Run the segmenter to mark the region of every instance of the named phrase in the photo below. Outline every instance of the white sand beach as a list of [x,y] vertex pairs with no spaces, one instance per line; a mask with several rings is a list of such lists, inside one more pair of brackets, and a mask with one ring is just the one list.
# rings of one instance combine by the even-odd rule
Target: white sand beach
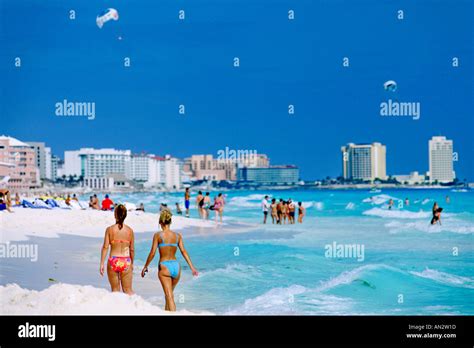
[[183,315],[208,315],[213,313],[206,312],[198,313],[184,310],[180,310],[174,313],[164,311],[163,309],[151,304],[138,295],[129,296],[122,293],[112,293],[107,290],[98,288],[91,286],[84,286],[65,284],[55,284],[44,290],[40,291],[30,290],[24,289],[15,284],[10,284],[5,286],[0,286],[0,314],[7,315],[123,315],[168,315],[172,314]]
[[[88,237],[103,237],[105,232],[106,227],[115,223],[113,212],[108,211],[88,210],[43,209],[13,208],[13,213],[9,213],[5,211],[0,212],[0,243],[27,240],[29,236],[52,238],[57,237],[61,234],[77,235]],[[132,227],[136,233],[157,231],[159,229],[158,222],[158,214],[135,211],[129,211],[128,215],[125,223]],[[197,219],[187,218],[180,216],[173,216],[173,229],[178,230],[191,227],[215,227],[215,223],[211,221],[204,221]]]
[[[79,274],[75,271],[78,281],[82,285],[52,282],[50,286],[45,288],[35,284],[33,289],[23,288],[16,284],[22,279],[40,275],[45,280],[52,271],[52,267],[36,262],[26,264],[12,260],[7,266],[3,262],[3,267],[13,268],[13,274],[19,274],[16,280],[7,275],[0,287],[0,314],[13,315],[111,315],[119,314],[140,315],[155,315],[170,314],[159,307],[147,301],[139,295],[130,296],[120,293],[110,293],[106,276],[99,277],[96,265],[97,260],[83,258],[74,266],[86,269]],[[88,237],[99,247],[106,228],[115,222],[113,212],[92,210],[39,209],[13,208],[14,213],[0,212],[0,244],[8,245],[28,242],[31,238],[35,238],[35,244],[39,236],[44,245],[52,244],[49,238],[55,238],[57,247],[50,248],[48,252],[60,265],[67,263],[70,258],[71,247],[61,235]],[[158,231],[158,214],[130,211],[125,222],[133,228],[137,235]],[[200,234],[214,233],[216,224],[212,221],[205,221],[177,216],[173,216],[173,229],[179,231],[184,228],[189,233]],[[158,293],[162,290],[154,277],[140,278],[138,267],[135,271],[136,287],[152,287]],[[199,313],[179,309],[175,314],[213,314],[208,312]],[[79,244],[76,248],[83,252],[84,245]],[[83,285],[89,283],[95,286]],[[45,255],[41,253],[43,260]]]

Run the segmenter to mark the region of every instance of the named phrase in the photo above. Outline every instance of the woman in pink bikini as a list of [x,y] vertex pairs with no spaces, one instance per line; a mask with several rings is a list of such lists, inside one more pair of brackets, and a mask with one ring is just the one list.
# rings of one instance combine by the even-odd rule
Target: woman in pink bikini
[[112,292],[118,292],[122,290],[125,294],[133,295],[132,285],[134,250],[134,231],[129,227],[123,223],[127,215],[127,210],[124,205],[118,205],[114,211],[116,224],[110,226],[106,229],[105,234],[104,241],[101,253],[100,273],[102,277],[104,273],[104,265],[107,252],[110,245],[110,256],[108,260],[107,269],[108,278],[110,283]]

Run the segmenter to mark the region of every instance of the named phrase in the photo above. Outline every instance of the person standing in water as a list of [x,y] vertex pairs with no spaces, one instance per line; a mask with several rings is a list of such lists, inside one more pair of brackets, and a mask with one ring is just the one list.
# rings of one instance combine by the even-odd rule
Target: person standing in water
[[277,223],[277,224],[279,223],[279,219],[278,215],[276,199],[274,197],[271,202],[270,209],[271,207],[271,212],[272,222],[273,224]]
[[190,192],[188,186],[185,190],[185,196],[184,194],[185,203],[186,217],[190,217],[189,213],[190,203]]
[[223,218],[223,214],[225,202],[223,196],[222,198],[222,193],[219,193],[217,197],[215,199],[214,208],[215,214],[216,212],[215,219],[216,223],[218,223],[218,216],[220,216],[220,221],[222,224]]
[[210,193],[208,192],[207,191],[202,201],[203,202],[202,207],[203,213],[203,217],[204,219],[208,219],[209,217],[209,210],[211,206],[211,202]]
[[280,197],[279,203],[277,204],[277,208],[278,222],[276,223],[281,224],[282,224],[283,215],[282,213],[283,201]]
[[305,210],[307,210],[303,207],[302,202],[298,202],[298,209],[299,207],[298,214],[298,222],[301,223],[303,222],[303,218],[305,215]]
[[394,203],[393,199],[390,199],[388,205],[388,209],[391,210],[393,205],[394,205]]
[[290,224],[294,224],[295,222],[295,212],[296,208],[294,202],[292,202],[291,197],[288,202],[288,219]]
[[201,202],[203,199],[202,191],[199,191],[197,196],[196,199],[196,204],[198,211],[199,217],[202,218],[203,216],[202,208],[203,202]]
[[268,196],[265,196],[261,203],[263,215],[263,224],[266,224],[268,213],[269,208],[268,201]]
[[439,223],[441,226],[441,213],[443,209],[438,206],[437,202],[434,202],[434,204],[432,210],[433,218],[432,216],[431,225],[433,225]]
[[115,209],[113,213],[117,222],[106,229],[101,253],[100,270],[100,275],[104,276],[104,264],[107,252],[110,245],[110,254],[107,267],[107,272],[112,292],[118,292],[122,289],[123,292],[129,295],[133,295],[132,284],[134,252],[134,232],[129,226],[124,224],[125,219],[127,216],[127,210],[124,205],[119,204]]
[[165,310],[170,311],[176,311],[176,305],[174,299],[174,290],[179,281],[181,273],[181,268],[176,258],[176,252],[178,248],[188,264],[192,272],[193,276],[198,276],[198,271],[194,266],[185,248],[181,234],[175,232],[170,229],[172,221],[172,215],[170,211],[165,210],[160,213],[159,223],[162,231],[154,234],[152,245],[150,252],[140,275],[144,277],[148,271],[148,266],[153,260],[158,248],[160,256],[158,277],[161,283],[165,296]]

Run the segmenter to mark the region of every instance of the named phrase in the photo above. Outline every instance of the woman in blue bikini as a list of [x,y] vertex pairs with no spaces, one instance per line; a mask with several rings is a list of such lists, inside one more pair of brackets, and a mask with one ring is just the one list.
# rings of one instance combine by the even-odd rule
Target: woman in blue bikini
[[175,254],[178,248],[179,248],[183,256],[191,269],[194,276],[198,276],[198,272],[194,267],[188,254],[184,247],[182,236],[179,234],[170,230],[170,226],[172,221],[172,213],[168,210],[163,210],[160,214],[159,221],[162,231],[154,234],[152,246],[146,262],[141,274],[143,278],[148,270],[148,266],[152,261],[158,247],[160,255],[158,276],[164,290],[166,303],[165,310],[172,311],[176,311],[173,292],[175,287],[178,283],[180,278],[181,270]]

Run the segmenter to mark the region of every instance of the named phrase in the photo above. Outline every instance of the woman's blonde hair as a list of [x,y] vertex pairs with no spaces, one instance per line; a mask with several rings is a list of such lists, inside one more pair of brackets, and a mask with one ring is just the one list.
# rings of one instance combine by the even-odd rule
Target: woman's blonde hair
[[160,214],[159,221],[160,224],[166,225],[170,225],[172,221],[172,213],[168,209],[164,209]]

